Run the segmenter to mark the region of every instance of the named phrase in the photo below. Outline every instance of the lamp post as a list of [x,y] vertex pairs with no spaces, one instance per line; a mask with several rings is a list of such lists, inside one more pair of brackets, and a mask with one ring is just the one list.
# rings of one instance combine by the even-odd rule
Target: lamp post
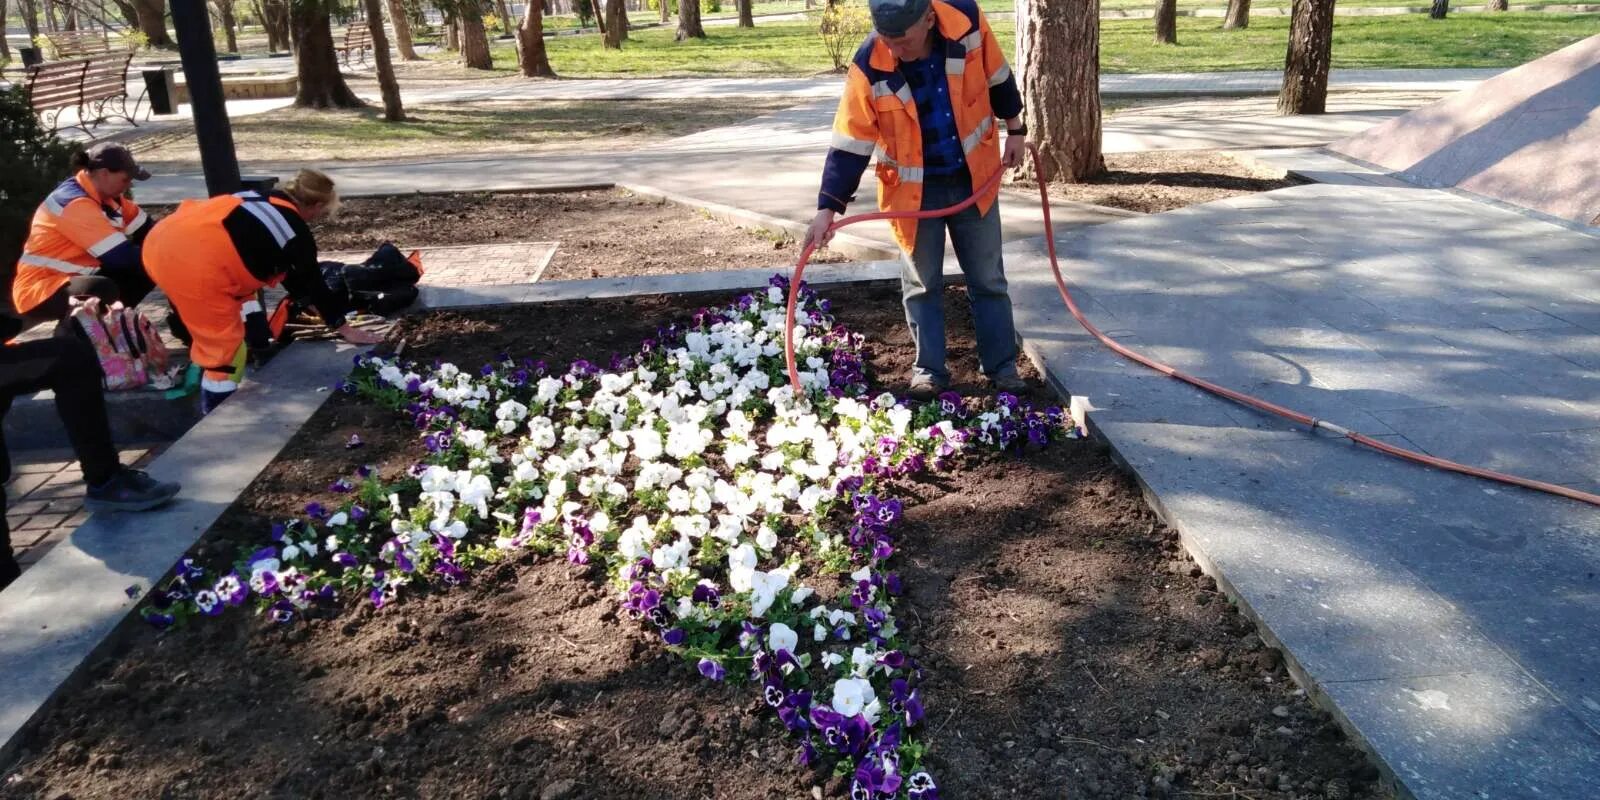
[[232,194],[242,188],[241,177],[224,100],[206,0],[171,0],[170,6],[187,87],[208,195]]

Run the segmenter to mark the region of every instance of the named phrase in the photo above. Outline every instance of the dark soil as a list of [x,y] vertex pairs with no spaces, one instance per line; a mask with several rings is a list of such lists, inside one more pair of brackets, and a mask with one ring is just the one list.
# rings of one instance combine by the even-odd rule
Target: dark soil
[[[407,248],[429,245],[488,244],[519,241],[555,241],[561,244],[541,281],[632,275],[653,275],[739,268],[793,266],[800,250],[792,240],[729,226],[691,209],[614,190],[546,194],[524,193],[465,193],[349,199],[343,203],[338,218],[317,227],[318,248],[330,252],[344,250],[367,251],[386,239]],[[826,254],[818,261],[843,261],[838,255]]]
[[[1206,202],[1297,185],[1298,181],[1285,177],[1281,171],[1269,170],[1246,164],[1224,152],[1212,151],[1153,151],[1137,153],[1109,154],[1105,157],[1107,173],[1084,183],[1051,182],[1050,198],[1070,200],[1147,213],[1157,213]],[[1029,179],[1012,184],[1014,188],[1031,188],[1037,184]]]
[[[769,798],[846,795],[847,783],[796,767],[793,746],[750,688],[710,683],[616,614],[616,604],[583,569],[530,555],[485,571],[454,592],[408,595],[380,613],[360,604],[333,618],[282,627],[240,614],[160,635],[139,627],[45,718],[0,789],[0,798],[179,797]],[[945,798],[1199,796],[1277,798],[1382,798],[1373,768],[1294,688],[1278,658],[1182,552],[1099,445],[1072,440],[1019,460],[990,461],[901,486],[914,501],[900,540],[907,591],[898,613],[928,672],[924,737]],[[389,413],[342,394],[331,399],[213,528],[202,558],[263,540],[270,520],[297,513],[308,500],[331,501],[326,484],[364,461],[391,475],[420,455],[416,434]],[[410,324],[407,355],[473,364],[502,350],[560,361],[620,352],[707,299],[682,297],[576,303],[478,314],[439,314]],[[833,291],[841,321],[868,335],[871,370],[882,381],[901,375],[912,355],[894,286]],[[951,294],[952,365],[960,382],[975,383],[972,329],[965,302]],[[354,431],[369,443],[351,452],[342,443]]]

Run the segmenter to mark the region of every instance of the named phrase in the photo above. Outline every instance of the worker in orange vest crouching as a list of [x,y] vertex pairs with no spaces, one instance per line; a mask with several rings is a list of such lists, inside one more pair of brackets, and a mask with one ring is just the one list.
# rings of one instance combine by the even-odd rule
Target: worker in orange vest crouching
[[71,297],[93,295],[107,304],[120,300],[126,307],[138,304],[154,286],[141,263],[140,243],[152,228],[152,219],[128,196],[133,182],[151,177],[123,145],[103,142],[73,156],[74,174],[51,191],[35,212],[12,286],[12,306],[25,327],[62,320],[69,314]]
[[303,169],[279,191],[239,193],[183,202],[176,211],[155,226],[144,242],[144,261],[149,274],[183,319],[192,337],[190,360],[202,369],[202,413],[208,413],[234,392],[242,381],[247,354],[246,318],[262,312],[256,299],[258,290],[281,283],[292,297],[310,304],[342,339],[353,344],[376,344],[380,337],[347,324],[345,303],[323,282],[317,248],[309,224],[337,208],[338,198],[332,179],[317,170]]

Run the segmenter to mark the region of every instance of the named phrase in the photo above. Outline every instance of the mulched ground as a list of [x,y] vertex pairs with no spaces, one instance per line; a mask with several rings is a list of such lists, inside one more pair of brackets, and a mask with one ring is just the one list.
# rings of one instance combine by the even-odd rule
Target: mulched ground
[[[453,592],[409,595],[380,613],[364,606],[286,628],[237,614],[161,636],[139,627],[45,718],[0,786],[0,798],[193,797],[756,798],[846,796],[846,782],[796,767],[793,747],[750,688],[706,682],[618,613],[591,573],[530,555],[484,572]],[[1337,800],[1386,797],[1369,762],[1293,686],[1279,660],[1148,511],[1134,485],[1096,444],[1071,440],[1019,459],[996,460],[901,485],[912,502],[900,540],[906,586],[899,614],[927,670],[925,740],[946,798],[1215,797]],[[215,526],[199,555],[208,559],[263,540],[270,520],[297,513],[307,500],[331,501],[326,485],[365,461],[392,475],[420,455],[415,432],[386,412],[340,395],[331,399]],[[502,350],[559,361],[620,351],[707,299],[679,297],[592,302],[423,318],[408,326],[408,355],[451,358],[466,366]],[[870,368],[880,381],[899,377],[912,356],[894,286],[832,291],[842,321],[869,335]],[[971,322],[964,301],[950,293],[952,361],[959,382],[976,385]],[[369,444],[352,452],[342,442],[355,431]]]
[[[1298,181],[1286,178],[1281,171],[1257,168],[1220,151],[1154,151],[1140,153],[1110,154],[1106,156],[1107,173],[1082,184],[1052,182],[1049,188],[1052,199],[1063,199],[1108,206],[1146,213],[1157,213],[1206,202],[1297,185]],[[1037,184],[1030,179],[1009,184],[1016,188],[1032,188]]]
[[[653,275],[738,268],[793,266],[800,253],[794,242],[723,224],[684,206],[638,197],[620,190],[546,194],[522,193],[471,193],[349,199],[343,203],[338,219],[317,226],[317,245],[324,251],[367,250],[388,239],[407,247],[426,245],[487,244],[504,241],[560,241],[560,246],[541,281],[632,275]],[[822,254],[820,262],[845,260],[838,255]]]

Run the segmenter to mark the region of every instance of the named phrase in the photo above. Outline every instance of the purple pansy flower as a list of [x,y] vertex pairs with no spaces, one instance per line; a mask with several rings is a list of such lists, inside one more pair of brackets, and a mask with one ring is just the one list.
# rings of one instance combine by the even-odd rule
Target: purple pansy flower
[[697,663],[698,671],[705,677],[715,681],[722,681],[726,675],[726,668],[719,662],[709,658],[703,658]]

